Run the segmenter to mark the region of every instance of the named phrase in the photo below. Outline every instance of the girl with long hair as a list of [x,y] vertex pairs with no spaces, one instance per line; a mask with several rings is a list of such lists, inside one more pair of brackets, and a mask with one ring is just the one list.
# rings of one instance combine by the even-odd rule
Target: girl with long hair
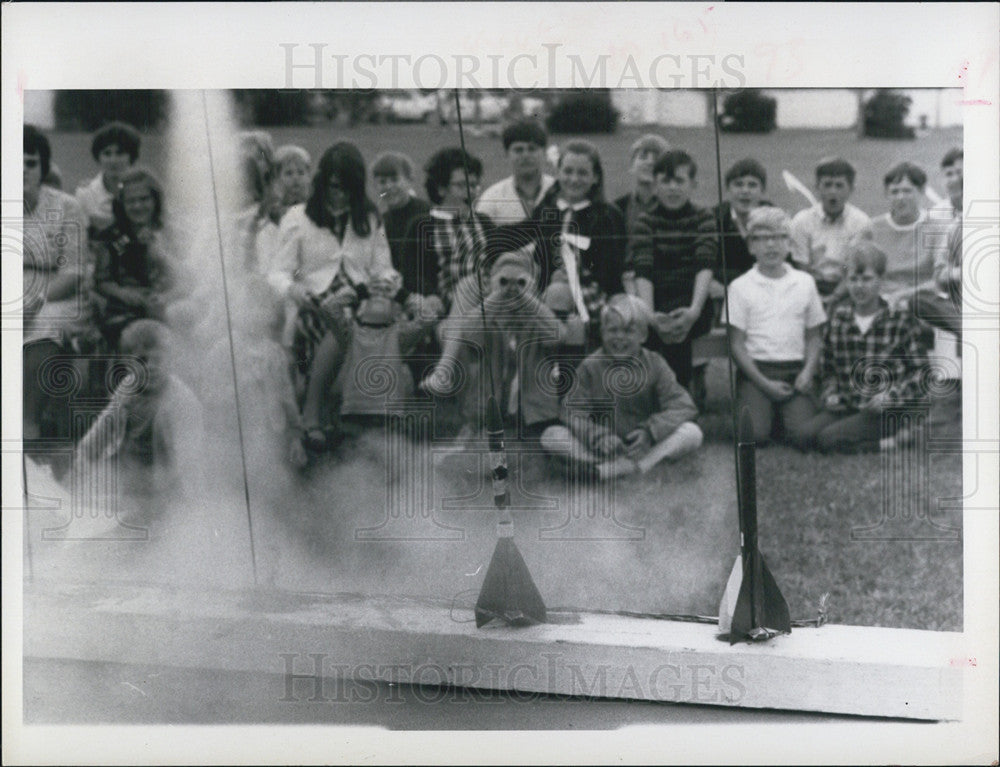
[[174,287],[178,276],[172,247],[164,227],[163,189],[157,177],[146,167],[136,166],[123,173],[112,206],[113,224],[95,235],[92,245],[95,255],[95,291],[106,300],[101,328],[110,348],[116,349],[122,329],[137,319],[162,319],[166,295]]
[[282,244],[270,276],[270,283],[286,301],[286,323],[282,341],[292,349],[296,366],[306,385],[303,417],[309,442],[318,448],[326,442],[319,420],[320,405],[342,353],[330,331],[343,319],[348,306],[356,299],[356,287],[392,267],[389,245],[376,207],[366,193],[366,165],[359,150],[349,142],[338,142],[326,150],[319,161],[313,178],[311,193],[305,203],[291,207],[281,221]]

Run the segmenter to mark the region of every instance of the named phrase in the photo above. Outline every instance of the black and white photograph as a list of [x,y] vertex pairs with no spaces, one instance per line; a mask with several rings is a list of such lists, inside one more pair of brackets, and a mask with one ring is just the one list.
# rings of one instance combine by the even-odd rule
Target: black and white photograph
[[563,4],[68,4],[4,6],[3,404],[4,762],[17,763],[831,763],[997,763],[997,373],[1000,231],[997,5]]

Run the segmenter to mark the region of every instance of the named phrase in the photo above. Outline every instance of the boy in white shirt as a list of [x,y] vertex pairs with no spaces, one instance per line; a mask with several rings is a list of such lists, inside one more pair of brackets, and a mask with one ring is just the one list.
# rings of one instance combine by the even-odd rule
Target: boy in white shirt
[[796,444],[804,444],[807,438],[806,423],[817,412],[811,394],[822,351],[823,328],[826,318],[814,280],[808,273],[792,268],[785,263],[789,245],[789,224],[787,215],[778,208],[762,207],[752,211],[747,221],[748,244],[757,264],[729,286],[727,313],[731,350],[738,369],[738,406],[748,408],[756,441],[761,445],[769,440],[775,416],[780,417],[787,439]]
[[502,138],[505,153],[511,166],[512,175],[492,185],[483,192],[476,203],[476,211],[487,216],[498,226],[509,226],[527,220],[554,182],[554,178],[544,172],[546,159],[545,152],[548,137],[541,125],[533,119],[524,119],[508,125],[503,131]]

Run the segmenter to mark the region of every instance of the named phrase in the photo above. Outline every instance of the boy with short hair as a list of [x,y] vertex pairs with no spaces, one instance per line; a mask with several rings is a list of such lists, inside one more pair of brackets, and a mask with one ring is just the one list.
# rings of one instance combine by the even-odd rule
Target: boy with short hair
[[631,231],[638,216],[653,209],[657,201],[655,193],[655,180],[652,169],[661,156],[670,149],[669,143],[659,135],[650,133],[640,136],[630,147],[629,173],[633,178],[633,189],[613,202],[622,213],[626,226],[626,233]]
[[502,139],[505,154],[511,167],[512,175],[492,185],[483,192],[476,203],[476,211],[487,216],[500,227],[515,225],[529,218],[555,180],[551,175],[544,173],[546,159],[545,152],[549,137],[537,119],[525,118],[507,125],[503,130]]
[[963,195],[963,149],[954,147],[943,156],[941,166],[949,196],[948,206],[932,208],[925,233],[933,264],[933,285],[920,290],[915,298],[913,309],[915,314],[929,324],[952,333],[961,338],[962,328],[961,284],[962,280],[962,217]]
[[884,176],[884,190],[890,206],[890,211],[872,220],[872,242],[886,255],[886,269],[880,279],[883,294],[891,304],[910,300],[917,291],[933,285],[933,255],[929,246],[927,231],[928,213],[921,205],[927,178],[923,169],[913,163],[903,162],[892,167]]
[[755,262],[747,243],[747,220],[752,211],[761,206],[768,206],[772,204],[762,198],[766,190],[767,177],[766,168],[754,158],[745,158],[733,164],[725,173],[724,184],[728,199],[713,209],[722,236],[719,258],[715,271],[715,279],[720,283],[733,280],[751,269]]
[[[944,177],[949,200],[941,209],[951,220],[961,218],[963,206],[963,188],[964,152],[961,147],[954,147],[946,152],[942,159],[940,166]],[[935,211],[939,210],[936,205]]]
[[914,404],[926,398],[921,378],[927,371],[927,357],[920,340],[921,328],[908,309],[890,306],[880,295],[887,264],[887,255],[872,243],[862,242],[852,246],[847,255],[847,286],[849,299],[833,309],[825,335],[822,371],[822,398],[824,410],[807,423],[805,431],[821,450],[877,447],[882,439],[883,448],[893,445],[892,435],[882,435],[882,413],[888,407]]
[[377,156],[372,165],[372,173],[376,192],[382,211],[383,223],[389,244],[394,269],[400,270],[400,262],[407,249],[406,234],[411,221],[428,213],[430,209],[430,204],[417,196],[413,189],[413,164],[410,158],[401,152],[389,151]]
[[565,455],[572,460],[594,468],[600,478],[647,472],[664,459],[674,460],[698,448],[702,442],[703,434],[694,421],[697,410],[688,392],[681,386],[661,355],[641,346],[648,333],[649,310],[636,296],[617,294],[602,309],[600,328],[602,343],[600,349],[587,357],[578,367],[576,390],[564,400],[562,424],[548,427],[542,435],[542,444],[549,452]]
[[57,354],[79,354],[74,363],[79,375],[86,378],[87,360],[85,356],[94,350],[100,339],[94,320],[91,268],[87,245],[87,219],[77,199],[46,185],[42,181],[51,170],[52,152],[48,138],[34,126],[26,124],[23,129],[23,384],[24,438],[53,437],[59,432],[68,437],[69,424],[59,397],[39,385],[38,373],[46,360]]
[[101,128],[94,134],[91,145],[91,154],[101,171],[87,183],[77,188],[75,195],[89,220],[91,235],[110,226],[113,222],[112,205],[121,177],[138,159],[141,142],[140,134],[130,125],[120,122],[111,122]]
[[647,347],[662,354],[682,385],[689,386],[692,376],[692,340],[710,330],[713,309],[707,299],[717,256],[717,242],[714,219],[710,211],[693,204],[690,198],[696,186],[697,165],[687,152],[675,149],[664,153],[653,167],[657,201],[652,211],[639,217],[629,237],[627,270],[634,271],[636,293],[655,314],[652,322],[655,331],[647,342]]
[[854,189],[855,169],[846,159],[831,156],[820,161],[816,168],[816,189],[821,202],[817,205],[801,211],[794,216],[791,223],[791,236],[795,261],[815,276],[824,261],[844,262],[847,248],[855,238],[871,239],[871,222],[868,216],[847,201]]
[[775,415],[781,418],[787,438],[800,445],[806,439],[805,424],[817,411],[810,396],[822,350],[823,325],[826,318],[814,280],[808,273],[791,268],[787,263],[789,224],[787,215],[776,207],[761,207],[751,212],[747,224],[749,247],[757,262],[753,268],[729,286],[726,320],[729,327],[730,347],[738,369],[738,397],[740,407],[748,408],[756,442],[761,445],[769,440]]

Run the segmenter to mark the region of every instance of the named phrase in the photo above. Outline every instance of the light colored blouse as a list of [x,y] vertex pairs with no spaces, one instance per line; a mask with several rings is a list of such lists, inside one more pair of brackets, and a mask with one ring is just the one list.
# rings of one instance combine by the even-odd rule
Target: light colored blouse
[[342,243],[328,228],[317,226],[305,213],[305,204],[299,204],[289,209],[280,222],[280,247],[271,268],[268,280],[281,296],[287,295],[289,288],[295,283],[302,285],[308,292],[318,295],[328,288],[337,275],[343,273],[343,277],[352,284],[366,283],[375,276],[392,267],[389,245],[384,229],[374,214],[370,216],[371,234],[367,237],[359,237],[349,222],[345,229]]
[[95,232],[108,227],[113,223],[113,207],[114,195],[105,188],[102,172],[85,184],[80,186],[76,189],[75,195]]

